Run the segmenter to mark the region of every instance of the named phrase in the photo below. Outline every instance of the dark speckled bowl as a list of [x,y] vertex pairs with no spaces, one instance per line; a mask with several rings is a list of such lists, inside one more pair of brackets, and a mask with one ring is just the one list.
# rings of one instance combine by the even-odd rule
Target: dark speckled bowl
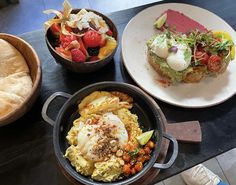
[[[51,42],[53,39],[50,29],[48,29],[45,35],[46,43],[49,50],[52,55],[57,63],[61,64],[61,65],[70,70],[77,73],[90,73],[96,71],[100,69],[109,63],[112,59],[116,51],[118,44],[118,34],[117,29],[113,22],[106,16],[100,13],[93,10],[88,9],[86,10],[91,11],[100,16],[104,19],[113,33],[113,36],[116,40],[117,41],[117,45],[113,52],[105,58],[100,60],[88,62],[74,62],[63,57],[59,54],[56,51],[51,44]],[[76,13],[81,10],[79,9],[75,9],[71,12],[74,13]]]

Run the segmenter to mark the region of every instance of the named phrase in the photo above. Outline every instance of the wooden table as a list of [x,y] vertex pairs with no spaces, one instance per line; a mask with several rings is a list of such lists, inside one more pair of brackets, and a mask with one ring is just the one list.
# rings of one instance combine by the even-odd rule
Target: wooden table
[[[43,77],[41,91],[40,95],[30,112],[14,123],[4,127],[0,128],[0,181],[2,185],[67,185],[69,183],[59,170],[54,155],[52,139],[52,127],[41,119],[41,111],[44,101],[53,93],[57,91],[64,91],[72,94],[81,88],[89,84],[102,81],[117,81],[135,84],[129,76],[121,63],[120,50],[120,45],[113,61],[101,71],[87,75],[80,75],[72,73],[57,65],[46,47],[44,39],[44,34],[41,30],[21,35],[21,37],[30,43],[36,50],[42,62]],[[176,107],[156,100],[159,105],[166,116],[169,122],[178,122],[190,120],[199,120],[201,124],[203,136],[203,140],[201,144],[179,144],[179,155],[174,165],[169,170],[164,170],[156,177],[155,182],[161,181],[186,169],[216,156],[233,148],[236,147],[236,98],[235,96],[221,104],[210,108],[194,109],[188,109]],[[190,3],[205,8],[217,14],[230,24],[234,28],[236,28],[236,5],[233,0],[216,1],[212,0],[205,1],[189,0],[177,2]],[[121,38],[124,27],[130,19],[140,11],[151,5],[144,6],[113,13],[109,15],[116,25],[118,29],[120,37]],[[50,114],[55,117],[57,111],[62,105],[56,104]],[[175,1],[166,1],[170,3]]]

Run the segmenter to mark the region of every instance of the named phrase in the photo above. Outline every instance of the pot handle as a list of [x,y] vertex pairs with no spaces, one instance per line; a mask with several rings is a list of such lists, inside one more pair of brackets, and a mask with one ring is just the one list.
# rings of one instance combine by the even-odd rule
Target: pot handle
[[51,125],[54,126],[55,121],[50,118],[47,114],[48,107],[49,107],[51,103],[55,98],[60,96],[65,98],[69,99],[72,95],[69,94],[64,92],[56,92],[52,94],[45,102],[42,109],[41,114],[43,119]]
[[172,136],[166,133],[163,133],[163,137],[164,137],[169,140],[173,143],[173,152],[171,157],[168,162],[164,164],[156,163],[155,163],[153,167],[155,168],[162,169],[167,169],[171,167],[176,159],[178,154],[178,144],[176,139]]

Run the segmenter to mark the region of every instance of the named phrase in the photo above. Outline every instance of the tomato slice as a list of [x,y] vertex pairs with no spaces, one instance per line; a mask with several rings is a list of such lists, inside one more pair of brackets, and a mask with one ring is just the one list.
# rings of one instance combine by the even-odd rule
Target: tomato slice
[[221,62],[221,58],[217,55],[212,55],[208,60],[207,66],[209,71],[214,72],[219,72],[221,68],[222,64]]
[[201,64],[203,65],[207,65],[209,57],[209,55],[205,52],[200,51],[196,51],[195,54],[195,58],[200,61]]

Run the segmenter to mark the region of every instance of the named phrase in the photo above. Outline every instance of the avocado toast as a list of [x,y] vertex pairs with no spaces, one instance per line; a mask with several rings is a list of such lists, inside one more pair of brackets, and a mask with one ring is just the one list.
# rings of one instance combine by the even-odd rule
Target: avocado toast
[[[153,24],[158,29],[158,33],[147,41],[148,54],[148,61],[151,65],[164,79],[164,80],[170,84],[174,84],[180,82],[193,83],[198,82],[206,76],[217,76],[225,71],[230,61],[234,58],[235,48],[231,36],[227,32],[221,31],[212,31],[206,30],[203,26],[199,27],[199,22],[194,25],[191,21],[195,21],[189,18],[185,20],[182,18],[183,20],[181,24],[185,24],[185,29],[182,33],[179,26],[166,24],[172,22],[175,17],[171,17],[168,15],[169,9]],[[189,23],[192,29],[186,32]],[[181,14],[182,17],[186,15]]]

